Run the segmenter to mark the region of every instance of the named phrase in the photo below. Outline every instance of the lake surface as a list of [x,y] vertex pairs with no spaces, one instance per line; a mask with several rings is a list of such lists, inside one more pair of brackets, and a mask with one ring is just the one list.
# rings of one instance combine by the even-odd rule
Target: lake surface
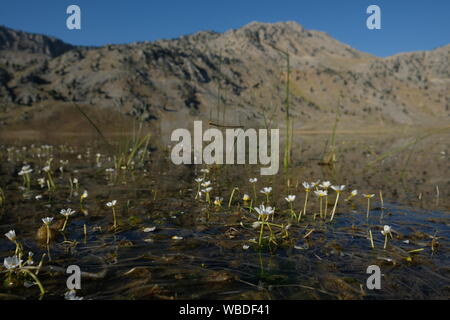
[[[67,290],[65,269],[70,265],[78,265],[84,273],[78,295],[89,299],[448,299],[450,295],[450,205],[449,196],[450,174],[450,134],[372,134],[350,133],[337,135],[336,163],[328,165],[321,164],[330,136],[323,134],[297,134],[294,139],[291,169],[273,176],[259,176],[259,165],[229,165],[215,166],[173,165],[170,160],[170,151],[153,140],[131,159],[127,145],[118,138],[112,149],[106,148],[99,139],[73,136],[48,139],[17,137],[0,138],[0,185],[5,195],[5,202],[0,208],[0,230],[2,234],[14,229],[25,252],[33,251],[35,266],[46,254],[38,277],[46,291],[44,299],[63,299]],[[306,212],[300,222],[291,216],[287,195],[297,195],[292,207],[297,216],[304,206],[306,193],[301,183],[319,180],[346,186],[339,199],[334,219],[330,222],[330,215],[337,193],[328,189],[327,218],[321,218],[318,197],[310,191]],[[14,284],[0,288],[0,299],[38,299],[40,291],[36,285],[26,288],[32,279],[20,276]],[[36,238],[44,217],[55,217],[51,226],[60,228],[64,218],[59,211],[70,207],[77,212],[70,217],[65,232],[55,231],[55,238],[46,246],[46,240]],[[272,231],[264,227],[260,246],[260,227],[254,207],[264,203],[275,207]],[[221,207],[207,202],[204,194],[197,200],[197,176],[211,182],[210,198],[223,197]],[[371,265],[379,266],[382,273],[380,290],[368,290],[366,268]],[[52,192],[45,184],[42,188],[36,179],[49,176],[43,169],[52,157],[50,173],[56,187]],[[3,235],[0,241],[1,258],[14,255],[15,245]],[[22,176],[17,175],[25,162],[31,166],[30,189],[24,187]],[[113,209],[105,204],[116,199],[117,228],[113,228]],[[381,232],[386,224],[393,229],[384,250],[385,237]],[[273,187],[268,200],[260,191],[263,187]],[[367,219],[367,200],[361,194],[373,194]],[[121,153],[128,165],[123,168],[116,161]],[[249,179],[255,177],[257,198]],[[354,188],[359,194],[345,202]],[[88,197],[79,202],[84,189],[88,191]],[[242,201],[243,194],[248,194],[252,202]],[[78,186],[69,184],[72,178],[78,178]],[[369,229],[373,235],[374,248],[371,248]],[[209,174],[199,171],[208,168]]]

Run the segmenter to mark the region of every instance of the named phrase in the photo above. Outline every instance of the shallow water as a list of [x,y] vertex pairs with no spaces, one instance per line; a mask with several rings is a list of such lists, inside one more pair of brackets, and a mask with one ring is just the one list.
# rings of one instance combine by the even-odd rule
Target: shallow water
[[[450,263],[449,134],[434,135],[422,140],[401,152],[367,166],[381,155],[414,140],[416,136],[386,135],[380,136],[347,134],[338,136],[338,162],[333,166],[319,165],[328,135],[296,135],[292,169],[274,176],[259,177],[259,166],[210,166],[206,179],[212,181],[211,197],[220,196],[224,198],[221,208],[194,199],[197,187],[194,179],[205,166],[175,166],[168,159],[168,152],[159,147],[146,154],[143,165],[108,173],[104,169],[114,167],[112,155],[97,141],[85,139],[67,141],[62,145],[57,139],[51,148],[41,149],[42,141],[4,140],[0,148],[0,186],[6,194],[6,203],[0,210],[0,230],[2,234],[14,228],[26,251],[32,251],[37,264],[43,254],[50,254],[51,260],[45,259],[39,277],[47,292],[45,299],[61,299],[67,290],[65,268],[73,264],[79,265],[82,271],[91,273],[82,278],[82,288],[77,294],[87,299],[410,299],[447,299],[450,295]],[[274,187],[269,202],[277,208],[273,222],[290,226],[287,238],[277,229],[276,243],[261,248],[252,239],[258,240],[260,230],[252,227],[258,216],[241,201],[244,192],[253,197],[253,187],[247,180],[257,176],[257,205],[265,199],[259,190],[266,186]],[[297,214],[303,207],[305,195],[301,182],[329,179],[333,183],[347,185],[339,201],[334,222],[328,220],[336,195],[331,191],[328,201],[328,219],[324,221],[312,214],[319,212],[318,199],[310,193],[306,216],[300,223],[289,220],[289,205],[284,199],[289,193],[297,196],[293,206]],[[42,225],[41,218],[49,216],[62,220],[59,210],[70,207],[78,212],[70,219],[66,231],[58,235],[48,248],[42,241],[36,240],[36,232]],[[49,157],[53,157],[52,173],[58,189],[52,193],[38,185],[36,179],[45,175],[40,171]],[[1,288],[1,298],[38,298],[38,287],[25,288],[20,284],[13,288]],[[381,290],[368,290],[366,284],[368,265],[379,265],[382,271]],[[22,178],[17,175],[25,161],[33,167],[31,191],[21,190]],[[3,236],[0,240],[1,257],[13,256],[15,245]],[[113,222],[112,211],[105,203],[117,199],[118,229],[111,229]],[[384,237],[380,232],[385,224],[393,228],[393,237],[384,251]],[[369,220],[366,218],[367,202],[362,193],[376,194],[371,203]],[[70,191],[69,177],[78,177],[79,189]],[[354,188],[360,192],[352,201],[344,201]],[[79,197],[84,189],[90,194],[81,207]],[[228,200],[234,187],[239,188],[228,209]],[[373,234],[375,249],[371,249],[368,233],[369,228]],[[59,171],[60,160],[69,160],[63,171]],[[385,201],[382,209],[379,194],[380,190]],[[102,154],[98,162],[95,155],[98,151]],[[87,236],[82,232],[85,224],[87,228]],[[424,249],[414,253],[407,252],[416,249]],[[36,200],[35,195],[42,195],[42,199]]]

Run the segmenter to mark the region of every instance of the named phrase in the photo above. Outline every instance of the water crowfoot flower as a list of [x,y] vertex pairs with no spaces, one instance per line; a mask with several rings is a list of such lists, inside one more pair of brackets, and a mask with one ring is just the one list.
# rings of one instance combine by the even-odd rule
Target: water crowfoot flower
[[331,188],[337,193],[336,198],[334,206],[332,210],[332,212],[331,216],[330,221],[333,221],[337,206],[339,198],[340,193],[344,190],[345,186],[343,185],[339,185],[341,186],[331,186]]
[[22,247],[18,241],[17,240],[16,234],[15,230],[11,230],[6,233],[5,234],[6,237],[16,245],[15,254],[18,255],[22,252]]
[[346,200],[345,198],[345,201],[349,201],[358,194],[358,190],[354,189],[356,190],[352,190],[350,194]]
[[111,201],[106,203],[106,206],[112,208],[113,218],[114,222],[113,227],[115,229],[117,228],[117,224],[115,208],[117,201],[118,200],[113,200]]
[[304,206],[303,211],[300,211],[298,218],[298,222],[300,222],[302,215],[302,214],[306,216],[306,209],[308,198],[309,192],[310,192],[312,187],[309,183],[305,182],[302,183],[302,184],[304,188],[306,193]]
[[295,201],[296,197],[295,195],[288,195],[285,199],[289,204],[290,205],[290,209],[291,217],[296,217],[295,213],[293,209],[293,202]]
[[64,299],[67,300],[83,300],[83,297],[78,297],[76,294],[76,290],[72,290],[74,289],[67,291],[64,296]]
[[202,178],[196,178],[195,181],[197,184],[197,190],[195,198],[196,199],[201,195],[200,188],[201,188],[201,184],[204,179]]
[[260,192],[264,194],[265,194],[266,198],[266,204],[269,204],[269,195],[272,191],[272,187],[264,187]]
[[64,231],[68,221],[69,217],[69,216],[73,215],[76,211],[75,211],[70,208],[66,209],[62,209],[59,213],[65,217],[65,220],[62,228],[61,231]]
[[210,205],[211,200],[210,199],[210,192],[211,192],[213,188],[209,186],[205,188],[200,191],[206,194],[206,200]]
[[327,191],[323,190],[315,190],[314,192],[319,199],[320,205],[320,215],[321,219],[323,217],[322,202],[322,198],[326,196],[327,195]]
[[4,263],[3,263],[5,268],[10,271],[19,267],[22,261],[19,259],[17,255],[15,255],[11,257],[4,258]]
[[251,178],[250,177],[249,182],[252,184],[253,188],[254,198],[256,202],[257,199],[256,186],[256,182],[259,180],[256,178]]
[[[331,186],[331,182],[329,181],[323,181],[320,185],[319,183],[319,187],[328,192],[328,188]],[[328,201],[328,193],[325,197],[325,207],[324,214],[325,220],[327,215]]]
[[47,217],[42,219],[43,222],[46,227],[47,241],[47,245],[49,245],[50,241],[50,229],[49,225],[50,225],[54,218],[52,217]]
[[366,215],[367,219],[369,218],[370,208],[370,199],[374,197],[376,195],[374,194],[362,194],[363,197],[367,198],[368,202],[367,209],[367,211]]
[[388,237],[389,235],[392,239],[393,237],[391,231],[391,227],[387,225],[384,225],[383,230],[381,230],[382,235],[386,236],[385,237],[384,248],[385,250],[387,247]]
[[15,230],[11,230],[6,233],[5,234],[5,235],[10,241],[15,242],[16,240],[16,235]]
[[262,243],[262,239],[265,225],[267,225],[267,226],[271,232],[271,239],[272,237],[272,231],[269,224],[268,223],[268,219],[270,215],[273,215],[275,210],[271,207],[270,206],[266,207],[262,204],[261,204],[259,208],[255,207],[256,212],[259,214],[259,218],[261,219],[260,233],[259,240],[260,247]]
[[24,165],[20,171],[19,171],[18,175],[23,177],[24,186],[28,189],[30,189],[30,178],[29,174],[33,171],[30,167],[29,165]]
[[53,191],[57,188],[56,187],[54,183],[52,176],[50,164],[51,164],[52,159],[49,159],[47,162],[47,164],[42,170],[47,173],[47,186],[49,190],[49,191]]

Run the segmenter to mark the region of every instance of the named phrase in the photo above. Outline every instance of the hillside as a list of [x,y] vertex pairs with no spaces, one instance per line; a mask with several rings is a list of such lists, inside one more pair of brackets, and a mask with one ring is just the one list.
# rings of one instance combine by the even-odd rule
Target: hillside
[[[241,28],[223,33],[201,32],[176,39],[89,48],[69,45],[57,39],[0,27],[0,124],[5,128],[19,124],[24,125],[62,115],[61,111],[71,107],[73,103],[102,112],[128,115],[155,125],[183,126],[188,119],[203,119],[233,125],[263,125],[267,123],[283,127],[286,69],[286,58],[272,46],[289,51],[291,68],[291,112],[296,129],[317,129],[331,127],[339,107],[342,127],[409,125],[430,127],[448,122],[450,111],[450,45],[426,52],[405,53],[382,59],[359,51],[337,41],[323,32],[307,30],[295,22],[286,22],[270,24],[253,22]],[[61,128],[70,127],[70,117],[59,122]]]

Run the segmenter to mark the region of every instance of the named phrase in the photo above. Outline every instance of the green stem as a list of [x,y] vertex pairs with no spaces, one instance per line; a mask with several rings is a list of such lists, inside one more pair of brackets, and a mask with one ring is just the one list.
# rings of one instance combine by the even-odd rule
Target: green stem
[[63,232],[65,230],[68,220],[68,216],[66,216],[65,219],[63,226],[61,230]]
[[235,191],[239,188],[235,187],[232,192],[228,203],[228,208],[232,207],[231,206],[231,204]]
[[30,271],[26,269],[24,269],[20,270],[26,273],[32,277],[38,286],[40,290],[41,294],[41,298],[44,294],[45,296],[45,290],[42,284],[36,276],[35,274],[34,274]]
[[340,193],[338,191],[334,206],[332,212],[331,218],[330,221],[333,221],[335,213],[337,206],[337,205],[339,198]]

